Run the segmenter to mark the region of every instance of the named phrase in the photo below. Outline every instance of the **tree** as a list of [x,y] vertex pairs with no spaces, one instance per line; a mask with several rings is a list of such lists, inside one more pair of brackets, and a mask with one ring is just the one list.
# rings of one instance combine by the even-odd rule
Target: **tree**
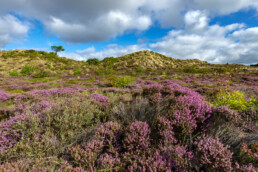
[[51,48],[55,53],[56,55],[57,53],[58,52],[66,50],[61,46],[51,46]]

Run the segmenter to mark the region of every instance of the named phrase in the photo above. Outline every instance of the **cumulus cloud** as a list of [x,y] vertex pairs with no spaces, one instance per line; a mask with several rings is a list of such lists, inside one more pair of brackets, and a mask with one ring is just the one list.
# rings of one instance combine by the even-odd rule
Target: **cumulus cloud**
[[258,27],[252,28],[245,28],[245,24],[240,24],[238,23],[225,26],[213,25],[208,25],[209,18],[205,14],[205,12],[199,11],[189,11],[184,18],[185,27],[181,30],[171,30],[166,36],[156,43],[150,45],[151,48],[153,48],[162,53],[172,57],[186,59],[191,58],[195,58],[207,61],[213,63],[241,63],[245,64],[256,63],[258,60]]
[[60,0],[46,0],[42,1],[28,0],[10,0],[1,2],[0,11],[0,15],[12,11],[30,18],[39,20],[44,24],[46,29],[51,33],[56,35],[64,41],[75,43],[102,41],[123,34],[128,31],[135,30],[141,31],[146,30],[156,21],[163,27],[182,27],[185,13],[190,10],[205,10],[211,15],[223,15],[238,11],[238,10],[248,8],[250,7],[258,9],[258,4],[257,0],[173,0],[159,0],[158,2],[155,0],[114,0],[78,0],[74,1],[68,0],[63,0],[61,3]]
[[29,27],[28,25],[23,23],[18,19],[15,17],[11,15],[0,16],[0,49],[5,47],[8,44],[14,41],[16,41],[20,39],[20,38],[24,38],[26,36],[29,29]]
[[61,2],[58,0],[46,0],[42,1],[26,0],[26,3],[21,0],[9,0],[1,3],[0,12],[7,11],[5,12],[12,11],[21,14],[29,18],[40,20],[51,34],[55,34],[64,41],[73,43],[90,42],[108,40],[108,39],[132,30],[142,31],[148,29],[152,23],[151,17],[147,14],[142,13],[140,9],[148,0],[108,0],[110,1],[104,0],[75,0],[77,1],[65,0]]
[[124,46],[120,46],[116,44],[110,44],[104,49],[100,51],[98,51],[94,48],[96,47],[90,47],[86,49],[82,50],[77,50],[76,53],[71,53],[61,52],[60,51],[59,56],[62,56],[70,58],[77,60],[86,60],[90,58],[94,58],[103,59],[106,57],[112,57],[110,56],[117,57],[128,54],[130,53],[148,49],[145,44],[141,45],[134,45]]
[[72,42],[76,43],[83,42],[98,41],[107,40],[111,37],[121,34],[123,34],[125,30],[135,29],[140,30],[146,30],[151,24],[151,19],[146,16],[140,16],[139,18],[135,19],[131,16],[123,13],[119,11],[110,11],[106,16],[102,16],[93,22],[89,24],[89,26],[82,24],[71,24],[67,23],[61,19],[56,18],[52,17],[52,20],[47,24],[52,33],[57,33],[63,39]]

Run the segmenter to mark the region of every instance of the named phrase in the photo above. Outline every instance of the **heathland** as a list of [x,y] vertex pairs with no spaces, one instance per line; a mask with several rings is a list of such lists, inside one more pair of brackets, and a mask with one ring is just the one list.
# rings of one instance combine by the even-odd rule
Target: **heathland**
[[183,60],[167,57],[161,54],[150,51],[141,51],[116,58],[112,57],[107,57],[102,60],[92,58],[85,61],[77,61],[58,56],[52,52],[29,50],[14,50],[10,51],[0,51],[0,171],[110,171],[247,171],[254,172],[258,170],[258,127],[257,123],[258,95],[258,69],[256,65],[250,66],[235,64],[211,64],[196,59],[188,60]]

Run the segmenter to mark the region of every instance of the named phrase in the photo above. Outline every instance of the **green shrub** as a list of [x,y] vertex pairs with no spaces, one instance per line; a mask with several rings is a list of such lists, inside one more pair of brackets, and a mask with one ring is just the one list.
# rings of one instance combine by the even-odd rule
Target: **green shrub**
[[39,70],[35,72],[35,74],[34,72],[32,76],[35,78],[41,78],[48,77],[50,75],[47,71],[43,70]]
[[86,62],[90,65],[98,65],[102,62],[98,60],[100,59],[94,58],[90,58],[92,59],[88,59]]
[[107,57],[103,59],[102,62],[104,67],[108,67],[113,65],[114,63],[118,62],[118,59],[113,57]]
[[18,71],[16,70],[14,70],[10,72],[9,75],[12,76],[18,76]]
[[47,55],[48,53],[44,51],[39,51],[38,53],[42,55]]
[[31,49],[29,50],[25,50],[26,53],[35,53],[37,51],[35,50]]
[[136,68],[136,72],[140,72],[140,73],[144,71],[144,70],[140,65]]
[[79,69],[75,69],[74,72],[75,77],[76,76],[80,76],[82,72],[81,69],[77,68]]
[[130,84],[134,81],[135,81],[135,78],[128,76],[120,77],[114,76],[110,78],[111,84],[112,86],[116,87],[121,88]]
[[23,66],[21,72],[20,72],[22,76],[27,76],[31,74],[35,71],[36,68],[32,66],[28,65],[24,65],[26,66]]
[[51,65],[49,64],[47,64],[46,68],[49,69],[51,69]]
[[248,100],[246,100],[246,98],[243,92],[238,91],[234,91],[224,90],[221,89],[216,95],[214,100],[213,103],[214,104],[217,106],[227,105],[230,109],[237,110],[241,110],[239,111],[246,110],[250,107],[258,103],[256,99],[252,97]]
[[117,73],[113,70],[111,69],[97,69],[96,68],[95,73],[100,76],[105,76]]

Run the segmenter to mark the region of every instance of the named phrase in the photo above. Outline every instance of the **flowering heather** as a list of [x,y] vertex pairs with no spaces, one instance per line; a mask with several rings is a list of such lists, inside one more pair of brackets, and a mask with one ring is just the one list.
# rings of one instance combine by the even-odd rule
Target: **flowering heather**
[[[212,65],[193,60],[182,61],[174,59],[164,58],[160,61],[155,59],[156,53],[149,60],[155,60],[150,66],[156,66],[168,60],[172,67],[146,67],[146,63],[142,63],[137,68],[139,58],[134,55],[130,59],[126,56],[113,65],[105,66],[105,59],[98,65],[93,66],[83,62],[78,62],[64,58],[60,58],[54,53],[38,52],[33,50],[25,51],[0,51],[0,58],[7,57],[0,66],[0,140],[0,171],[30,171],[34,172],[43,171],[73,172],[104,171],[182,172],[193,171],[241,171],[254,172],[258,171],[257,166],[257,82],[257,68],[240,65]],[[34,64],[37,69],[32,75],[20,76],[19,71],[25,63]],[[15,70],[18,75],[9,77],[11,70]],[[20,61],[22,66],[17,65],[7,66]],[[48,73],[50,77],[44,77],[44,70]],[[80,76],[74,73],[78,68],[80,72]],[[134,57],[138,59],[136,64],[132,61]],[[144,58],[149,53],[143,53]]]
[[163,87],[164,86],[156,82],[150,81],[148,81],[143,89],[143,93],[146,94],[152,94],[159,93],[160,91]]
[[121,125],[115,122],[108,122],[106,123],[101,125],[96,134],[96,139],[103,141],[104,141],[104,144],[108,146],[106,146],[106,151],[109,153],[116,153],[116,151],[118,151],[120,146],[119,143],[119,133],[121,129]]
[[103,141],[95,140],[85,144],[87,145],[79,146],[80,145],[70,148],[69,147],[69,151],[73,159],[74,159],[73,162],[77,165],[91,171],[95,171],[97,167],[96,164],[98,157],[98,156],[102,150],[104,145],[103,146]]
[[166,159],[167,165],[170,169],[173,169],[173,171],[186,171],[188,168],[190,164],[190,160],[193,158],[193,154],[192,152],[187,150],[186,146],[176,145],[174,146],[170,145],[172,146],[163,147],[161,148],[163,153],[163,158]]
[[188,95],[180,96],[176,99],[176,103],[172,105],[171,104],[172,113],[173,114],[171,114],[174,121],[174,123],[177,127],[181,127],[183,133],[185,134],[189,134],[193,132],[197,127],[199,123],[203,123],[206,119],[210,117],[211,111],[210,105],[204,101],[200,95],[198,94],[191,94],[193,95]]
[[0,151],[6,150],[14,146],[16,142],[20,139],[21,135],[20,131],[17,128],[16,130],[15,124],[21,121],[26,119],[28,115],[24,113],[22,114],[17,113],[14,117],[10,117],[9,119],[0,122]]
[[159,91],[158,93],[156,93],[150,96],[149,98],[152,104],[159,104],[162,100],[162,95]]
[[129,153],[139,154],[142,152],[147,151],[149,146],[150,146],[150,139],[149,137],[150,131],[149,127],[147,123],[138,121],[139,122],[135,122],[130,125],[125,135],[124,146],[128,152]]
[[32,107],[32,110],[35,112],[40,112],[41,110],[41,112],[48,109],[52,108],[54,105],[55,104],[48,101],[44,100],[36,104]]
[[197,157],[201,165],[207,168],[209,168],[220,171],[231,171],[232,169],[231,158],[232,160],[232,153],[228,150],[229,146],[225,146],[220,142],[218,138],[216,139],[210,138],[212,137],[203,136],[203,138],[202,139],[198,139],[194,144],[196,145]]
[[165,146],[166,145],[170,145],[175,143],[178,141],[174,138],[174,134],[172,124],[169,120],[164,117],[159,116],[157,119],[157,125],[156,123],[157,127],[156,127],[158,131],[159,129],[159,134],[161,138],[160,139],[160,144]]
[[106,87],[108,88],[104,88],[103,91],[106,92],[117,92],[119,89],[116,87]]
[[251,172],[257,172],[258,170],[258,168],[254,167],[250,162],[250,164],[241,166],[237,163],[236,164],[235,171]]
[[108,97],[104,96],[101,94],[93,93],[91,96],[91,100],[98,104],[104,106],[102,107],[107,107],[109,104],[109,98]]
[[62,89],[57,89],[41,90],[35,90],[28,93],[34,96],[56,96],[71,95],[81,90],[80,88],[60,88]]
[[0,99],[1,101],[5,101],[9,100],[12,96],[8,93],[4,91],[0,90]]

